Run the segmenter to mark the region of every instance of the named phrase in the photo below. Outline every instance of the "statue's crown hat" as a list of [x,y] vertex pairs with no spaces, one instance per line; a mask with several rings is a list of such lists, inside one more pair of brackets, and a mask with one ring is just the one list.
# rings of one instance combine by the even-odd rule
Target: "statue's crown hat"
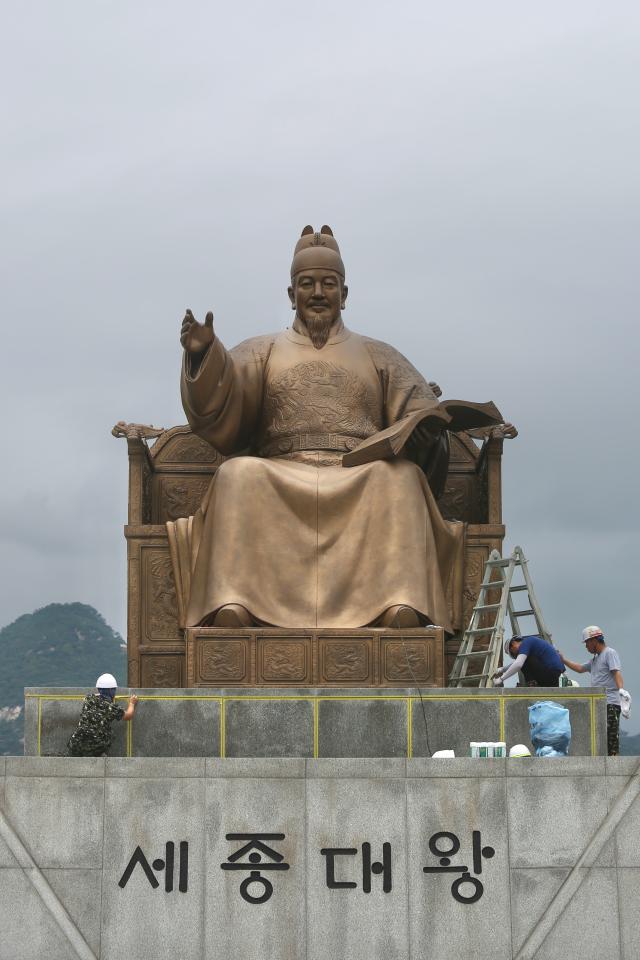
[[318,233],[311,225],[306,225],[302,231],[301,236],[296,245],[291,266],[291,275],[292,279],[299,273],[306,269],[327,269],[335,272],[345,279],[345,269],[338,245],[329,226],[323,225]]

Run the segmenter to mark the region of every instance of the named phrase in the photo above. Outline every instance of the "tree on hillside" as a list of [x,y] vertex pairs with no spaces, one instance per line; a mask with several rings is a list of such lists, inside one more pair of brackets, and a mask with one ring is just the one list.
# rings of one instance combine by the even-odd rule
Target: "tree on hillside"
[[0,754],[22,754],[24,714],[23,710],[24,686],[67,686],[92,687],[100,674],[107,671],[114,674],[122,686],[126,684],[126,647],[120,635],[112,629],[93,607],[79,603],[55,603],[20,617],[0,631],[0,654],[2,666],[0,673]]

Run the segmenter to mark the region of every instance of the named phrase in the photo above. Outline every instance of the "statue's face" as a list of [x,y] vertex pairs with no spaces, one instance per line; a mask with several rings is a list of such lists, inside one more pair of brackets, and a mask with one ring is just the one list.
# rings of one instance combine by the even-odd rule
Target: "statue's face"
[[348,291],[341,278],[337,273],[321,268],[314,268],[302,272],[297,275],[293,284],[288,290],[289,296],[297,315],[307,326],[321,319],[330,328],[336,320],[340,319],[341,312],[344,308]]

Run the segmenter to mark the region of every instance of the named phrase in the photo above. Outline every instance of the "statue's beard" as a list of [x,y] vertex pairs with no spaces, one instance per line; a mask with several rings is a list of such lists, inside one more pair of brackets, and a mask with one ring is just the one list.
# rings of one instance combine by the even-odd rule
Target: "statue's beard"
[[303,321],[306,327],[313,346],[318,350],[324,347],[328,340],[333,320],[330,315],[326,316],[307,313]]

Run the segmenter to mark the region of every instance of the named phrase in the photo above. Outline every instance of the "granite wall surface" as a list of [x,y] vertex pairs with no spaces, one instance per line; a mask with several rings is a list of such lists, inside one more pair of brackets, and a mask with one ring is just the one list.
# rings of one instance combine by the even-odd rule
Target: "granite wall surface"
[[[537,700],[553,698],[569,708],[572,728],[571,756],[606,755],[606,708],[603,690],[596,688],[433,689],[425,690],[421,698],[415,688],[390,690],[345,688],[256,689],[239,693],[237,689],[137,689],[141,701],[131,724],[116,724],[111,755],[145,757],[394,757],[399,758],[429,756],[438,749],[454,749],[457,756],[468,756],[469,741],[529,742],[528,706]],[[66,743],[77,722],[83,696],[90,691],[73,688],[25,689],[25,754],[57,756],[65,754]],[[129,691],[120,690],[120,703],[125,702]]]
[[0,960],[165,960],[468,960],[568,960],[631,960],[640,956],[640,798],[637,758],[578,757],[522,760],[195,758],[100,758],[0,757]]

